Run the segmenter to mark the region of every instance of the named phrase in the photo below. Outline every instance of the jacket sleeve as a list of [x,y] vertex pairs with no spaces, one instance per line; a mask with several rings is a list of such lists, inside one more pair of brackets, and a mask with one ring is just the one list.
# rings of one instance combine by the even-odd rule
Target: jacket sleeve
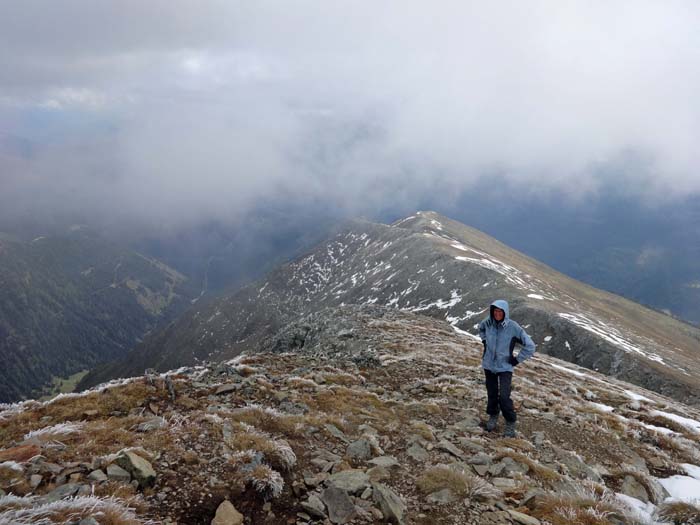
[[483,343],[486,339],[486,324],[487,320],[485,319],[480,322],[479,327],[479,335]]
[[522,346],[518,354],[517,359],[521,363],[526,360],[533,356],[536,350],[536,346],[531,338],[522,327],[519,327],[520,334],[519,337]]

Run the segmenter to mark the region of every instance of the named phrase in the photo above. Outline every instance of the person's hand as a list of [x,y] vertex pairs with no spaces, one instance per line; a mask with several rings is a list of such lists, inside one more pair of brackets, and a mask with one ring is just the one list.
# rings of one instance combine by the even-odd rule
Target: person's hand
[[509,363],[514,367],[520,364],[517,358],[511,355],[509,358]]

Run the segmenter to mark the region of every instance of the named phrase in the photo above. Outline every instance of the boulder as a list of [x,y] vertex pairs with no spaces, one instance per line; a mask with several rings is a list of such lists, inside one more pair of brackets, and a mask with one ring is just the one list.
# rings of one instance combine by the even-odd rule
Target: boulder
[[357,469],[350,469],[333,474],[330,476],[329,481],[332,485],[351,494],[359,494],[370,485],[370,478],[364,471]]
[[346,491],[336,486],[332,485],[321,494],[321,499],[328,509],[328,517],[333,524],[345,524],[352,520],[356,516],[357,511]]
[[300,503],[301,507],[312,517],[322,519],[326,518],[325,506],[322,500],[315,494],[311,494],[307,500]]
[[373,498],[379,507],[386,519],[391,522],[398,525],[403,525],[407,522],[405,521],[406,505],[402,500],[392,489],[385,485],[380,483],[375,483],[372,485],[373,491]]
[[216,511],[215,516],[211,521],[211,525],[243,525],[244,519],[243,515],[239,512],[229,500],[224,500],[218,507]]
[[371,445],[369,441],[365,438],[361,438],[351,443],[347,448],[346,454],[349,458],[357,460],[365,460],[371,457],[372,453]]
[[620,490],[621,493],[639,500],[645,503],[649,502],[647,491],[643,484],[638,481],[633,475],[628,474],[624,478]]
[[117,464],[132,475],[134,479],[138,481],[139,486],[143,488],[151,486],[155,483],[156,474],[150,463],[145,459],[131,451],[121,451],[116,460]]

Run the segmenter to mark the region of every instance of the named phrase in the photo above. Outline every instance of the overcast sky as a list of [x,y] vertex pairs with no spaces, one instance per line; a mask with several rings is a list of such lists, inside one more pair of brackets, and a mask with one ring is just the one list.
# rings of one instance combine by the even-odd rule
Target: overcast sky
[[319,202],[363,213],[389,203],[410,206],[433,192],[448,201],[459,193],[477,191],[490,180],[513,182],[525,193],[563,192],[573,198],[592,194],[613,182],[652,201],[700,193],[700,4],[696,1],[530,1],[526,2],[302,1],[61,0],[51,1],[17,0],[0,2],[0,206],[6,214],[63,209],[178,225],[210,219],[235,219],[262,202],[277,199]]

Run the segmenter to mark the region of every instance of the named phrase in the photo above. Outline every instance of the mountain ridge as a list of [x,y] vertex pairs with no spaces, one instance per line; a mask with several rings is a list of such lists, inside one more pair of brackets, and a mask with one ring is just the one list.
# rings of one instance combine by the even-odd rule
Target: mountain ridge
[[229,358],[255,347],[256,341],[299,316],[330,306],[346,304],[380,304],[446,319],[458,330],[475,335],[475,327],[493,298],[507,298],[511,304],[512,317],[528,328],[541,351],[612,375],[695,404],[700,398],[696,388],[700,381],[696,367],[700,345],[700,330],[663,314],[576,281],[478,231],[432,212],[420,212],[388,225],[354,220],[334,236],[296,259],[275,269],[262,279],[200,309],[195,308],[137,346],[126,361],[109,366],[86,377],[80,386],[86,386],[120,375],[137,375],[147,368],[163,370],[197,362]]

